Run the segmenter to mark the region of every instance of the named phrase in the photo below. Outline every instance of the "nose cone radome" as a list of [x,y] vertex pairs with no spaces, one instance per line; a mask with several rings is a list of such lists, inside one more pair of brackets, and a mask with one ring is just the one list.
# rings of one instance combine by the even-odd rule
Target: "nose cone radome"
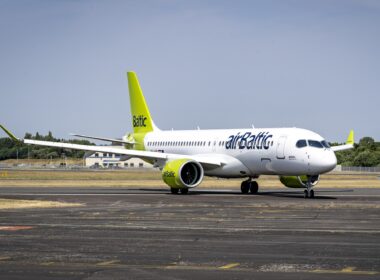
[[335,153],[332,151],[328,151],[328,155],[326,157],[326,167],[327,171],[326,172],[332,171],[336,166],[337,164],[337,159]]
[[315,158],[315,159],[312,164],[312,168],[314,172],[319,174],[326,173],[332,170],[336,167],[337,161],[336,157],[334,152],[332,151],[325,150],[325,151]]

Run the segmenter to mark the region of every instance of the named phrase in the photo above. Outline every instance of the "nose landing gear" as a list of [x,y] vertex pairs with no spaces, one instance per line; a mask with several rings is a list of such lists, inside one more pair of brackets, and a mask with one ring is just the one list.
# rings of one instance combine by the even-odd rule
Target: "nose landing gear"
[[[312,176],[307,176],[307,182],[305,184],[306,189],[304,191],[304,198],[314,198],[314,192],[313,188],[315,184],[313,184],[313,182],[315,178]],[[319,180],[319,177],[318,178]]]
[[306,190],[304,190],[304,198],[314,198],[314,190],[310,189],[310,190],[308,189]]

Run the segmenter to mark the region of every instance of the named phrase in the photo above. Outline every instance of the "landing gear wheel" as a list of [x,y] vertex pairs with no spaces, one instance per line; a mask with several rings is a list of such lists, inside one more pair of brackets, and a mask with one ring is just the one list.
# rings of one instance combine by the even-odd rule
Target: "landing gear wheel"
[[249,192],[250,188],[250,182],[248,181],[243,181],[241,184],[241,191],[243,194],[247,194]]
[[309,194],[309,198],[314,198],[314,190],[310,190]]
[[315,179],[316,177],[318,181],[319,176],[309,176],[308,174],[307,179],[308,179],[305,185],[306,189],[304,191],[304,198],[314,198],[314,192],[313,188],[316,183],[315,184]]
[[304,190],[304,197],[305,199],[309,197],[308,192],[307,190]]
[[257,182],[255,181],[251,181],[250,183],[249,181],[250,188],[249,188],[251,193],[253,194],[257,194],[258,190],[259,187]]
[[188,188],[181,188],[180,190],[181,194],[187,194],[189,190]]
[[314,198],[314,190],[310,189],[312,190],[304,190],[304,198]]
[[178,194],[179,190],[178,188],[170,188],[172,194]]

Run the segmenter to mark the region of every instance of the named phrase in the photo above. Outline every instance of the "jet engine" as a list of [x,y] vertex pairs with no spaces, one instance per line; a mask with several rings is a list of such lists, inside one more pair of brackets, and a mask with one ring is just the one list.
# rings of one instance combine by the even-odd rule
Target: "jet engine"
[[[280,176],[280,180],[282,184],[289,188],[305,188],[308,180],[308,176],[304,175],[300,176]],[[314,186],[319,182],[320,176],[321,175],[314,175],[316,176],[311,176],[311,185]]]
[[186,159],[180,159],[176,160],[173,160],[166,163],[162,170],[162,176],[163,180],[166,184],[172,188],[178,189],[185,188],[193,188],[199,185],[203,179],[204,175],[203,167],[197,162],[192,160]]

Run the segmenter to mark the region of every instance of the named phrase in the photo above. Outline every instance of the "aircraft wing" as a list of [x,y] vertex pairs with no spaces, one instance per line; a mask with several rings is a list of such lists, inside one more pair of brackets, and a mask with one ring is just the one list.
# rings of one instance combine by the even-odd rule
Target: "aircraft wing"
[[77,137],[83,138],[90,139],[98,140],[111,142],[123,144],[135,144],[135,142],[131,141],[126,141],[118,139],[106,138],[91,136],[77,134],[71,133],[70,135]]
[[134,150],[126,149],[121,147],[119,148],[105,146],[85,145],[69,143],[44,141],[25,139],[20,141],[26,144],[31,144],[33,145],[44,146],[62,148],[88,151],[118,154],[145,159],[156,160],[162,160],[166,161],[176,159],[181,159],[183,158],[192,159],[202,164],[217,166],[221,166],[223,163],[220,159],[206,158],[200,156],[175,154],[167,153],[146,151]]
[[43,146],[62,148],[78,150],[97,152],[117,154],[151,160],[163,161],[165,162],[169,160],[180,159],[191,159],[196,161],[203,165],[207,165],[217,167],[222,165],[226,163],[224,158],[207,156],[203,155],[186,155],[157,152],[145,151],[126,149],[122,147],[118,148],[108,146],[104,146],[86,145],[69,143],[59,142],[43,141],[39,140],[23,139],[18,138],[7,129],[4,126],[0,125],[0,127],[13,141],[29,144]]
[[353,144],[347,144],[345,145],[334,146],[330,148],[334,151],[334,152],[346,150],[351,149],[354,147]]
[[339,151],[346,150],[354,148],[354,132],[355,131],[351,130],[347,139],[346,144],[337,146],[332,146],[331,149],[335,152]]

